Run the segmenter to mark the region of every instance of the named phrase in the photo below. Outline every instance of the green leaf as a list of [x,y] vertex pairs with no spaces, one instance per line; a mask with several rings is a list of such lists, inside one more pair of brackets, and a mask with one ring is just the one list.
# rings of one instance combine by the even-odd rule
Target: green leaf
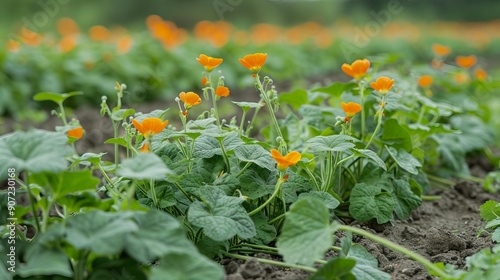
[[147,212],[135,212],[133,218],[138,230],[126,233],[125,244],[125,251],[133,258],[142,263],[149,263],[169,253],[181,253],[185,251],[196,251],[195,247],[186,237],[182,225],[173,217],[163,212],[156,210],[151,210]]
[[199,252],[205,256],[211,259],[215,259],[217,257],[222,258],[222,256],[221,252],[227,252],[229,249],[229,243],[228,241],[218,242],[220,241],[215,241],[206,236],[204,236],[196,244],[196,246]]
[[414,194],[411,190],[410,185],[408,181],[402,179],[398,179],[393,181],[393,186],[391,192],[394,202],[394,211],[399,219],[404,220],[410,217],[412,211],[419,207],[422,202],[421,198]]
[[276,227],[267,223],[269,219],[262,213],[259,213],[251,217],[255,225],[256,229],[256,236],[248,240],[250,242],[256,244],[266,245],[275,240],[277,233]]
[[366,149],[354,149],[353,147],[352,151],[353,150],[356,156],[363,157],[367,158],[371,160],[375,163],[381,168],[386,171],[387,171],[387,168],[384,161],[374,152],[372,150]]
[[308,98],[307,91],[303,89],[296,89],[289,92],[280,93],[278,99],[280,103],[286,103],[290,105],[296,110],[298,110],[303,104],[307,104],[308,102]]
[[466,152],[469,152],[482,149],[495,142],[495,135],[492,129],[487,126],[479,117],[469,114],[465,115],[457,115],[450,118],[450,122],[454,128],[459,130],[463,133],[457,135],[458,137],[460,147]]
[[220,144],[215,137],[203,135],[195,139],[193,155],[194,157],[203,158],[211,158],[216,155],[222,155],[222,151],[220,145]]
[[499,241],[500,243],[500,228],[496,228],[492,234],[492,236],[491,236],[493,241],[498,243]]
[[263,104],[255,102],[239,102],[233,101],[231,102],[242,108],[243,111],[248,111],[249,109],[262,107],[263,105]]
[[422,167],[422,164],[413,156],[407,152],[405,150],[401,149],[397,152],[396,149],[392,147],[385,146],[392,158],[394,159],[398,166],[405,170],[414,175],[418,175],[418,169],[416,168]]
[[251,166],[239,177],[241,186],[240,189],[243,195],[248,196],[251,200],[256,199],[261,197],[267,194],[271,194],[274,190],[277,180],[277,171],[275,170],[270,171],[270,170],[259,167],[255,167]]
[[107,210],[112,203],[111,199],[107,200],[103,200],[98,196],[96,192],[84,192],[78,195],[70,194],[66,195],[63,197],[61,197],[57,200],[58,204],[65,206],[68,213],[71,214],[82,211],[86,211],[87,208],[97,208],[103,210]]
[[352,270],[352,273],[355,275],[356,279],[377,280],[390,280],[392,276],[378,269],[378,262],[376,258],[368,252],[365,248],[358,244],[354,244],[350,249],[346,257],[349,259],[355,260],[356,264]]
[[357,85],[353,83],[347,83],[335,82],[328,86],[329,87],[324,87],[313,89],[312,92],[321,92],[326,93],[333,96],[340,97],[343,92],[352,89]]
[[401,149],[401,148],[408,152],[412,151],[412,142],[411,135],[408,130],[401,126],[396,119],[389,119],[385,121],[383,127],[383,131],[381,139],[388,145]]
[[67,98],[78,95],[82,95],[84,93],[77,91],[73,91],[75,92],[63,93],[43,92],[38,93],[33,96],[33,100],[38,101],[52,101],[58,104],[62,104]]
[[333,240],[333,229],[329,221],[329,211],[322,201],[312,197],[304,197],[297,200],[286,214],[286,219],[281,234],[278,238],[277,246],[279,253],[283,256],[285,261],[289,263],[312,266],[317,259],[322,259],[326,251],[332,246]]
[[121,176],[132,179],[147,179],[160,180],[164,179],[168,175],[172,175],[173,173],[163,162],[159,157],[152,153],[141,153],[135,157],[124,160],[119,168],[118,167],[117,174]]
[[250,144],[246,145],[239,146],[234,149],[235,156],[241,161],[246,162],[251,162],[263,168],[270,170],[275,170],[275,162],[271,156],[270,152],[266,150],[258,144]]
[[322,201],[328,209],[333,209],[337,208],[340,204],[341,203],[330,194],[331,193],[320,191],[312,191],[305,193],[301,193],[298,198],[307,197],[313,197],[318,199]]
[[176,205],[177,201],[175,198],[172,186],[165,182],[161,182],[156,186],[154,186],[155,190],[156,197],[158,201],[158,205],[154,205],[153,196],[149,190],[147,197],[139,197],[144,194],[138,195],[138,202],[151,208],[160,207],[158,208],[164,209],[168,207]]
[[7,169],[14,168],[18,174],[25,169],[33,173],[54,172],[54,173],[63,171],[69,166],[66,157],[72,154],[72,148],[67,144],[68,138],[65,134],[40,130],[32,130],[25,132],[19,131],[0,137],[0,172],[0,180],[7,180]]
[[226,173],[221,176],[217,177],[212,184],[212,185],[217,187],[223,190],[226,194],[227,195],[233,195],[236,190],[240,185],[240,181],[235,175]]
[[356,145],[352,142],[358,142],[359,140],[350,136],[344,135],[333,135],[329,136],[317,136],[307,141],[308,146],[312,152],[323,152],[327,151],[334,152],[342,152],[352,148]]
[[93,176],[91,170],[82,170],[80,171],[67,171],[60,173],[55,174],[53,173],[46,173],[34,174],[32,175],[33,181],[39,185],[50,189],[54,197],[57,198],[65,196],[66,194],[79,192],[87,190],[95,190],[96,186],[99,184],[100,180]]
[[497,202],[492,200],[487,200],[484,204],[480,206],[480,214],[484,221],[489,222],[496,219],[500,219],[500,203]]
[[128,143],[127,142],[124,138],[120,137],[116,138],[110,138],[105,141],[104,144],[117,144],[124,147],[128,147]]
[[135,110],[131,108],[127,108],[129,109],[120,109],[112,112],[111,117],[114,121],[124,121],[128,118],[127,117],[131,116],[135,114]]
[[356,278],[351,270],[352,270],[356,263],[356,261],[352,259],[339,258],[335,258],[330,260],[315,272],[308,280],[356,280]]
[[89,250],[97,254],[107,255],[120,253],[127,245],[125,241],[128,233],[141,230],[134,222],[129,219],[130,214],[123,212],[118,212],[110,213],[99,211],[93,211],[87,213],[74,216],[67,219],[67,235],[66,240],[77,249],[82,250]]
[[159,265],[153,268],[149,280],[165,280],[168,275],[168,279],[185,280],[192,280],[223,279],[224,272],[221,266],[198,253],[192,252],[180,252],[176,253],[170,253],[159,260]]
[[193,202],[189,208],[188,215],[188,221],[195,226],[203,228],[205,235],[216,241],[224,241],[229,239],[236,235],[243,239],[248,239],[255,236],[256,230],[253,222],[246,211],[241,205],[244,199],[237,197],[232,197],[228,196],[220,189],[213,187],[205,187],[200,190],[201,197],[203,198],[205,203],[198,201]]
[[25,255],[26,265],[22,267],[18,268],[18,275],[22,277],[49,275],[57,275],[69,277],[73,277],[73,272],[70,265],[70,261],[62,249],[49,247],[42,244],[35,244],[28,248]]
[[381,187],[377,185],[368,185],[364,183],[359,183],[354,186],[351,192],[349,211],[352,217],[361,222],[366,222],[376,217],[378,224],[382,224],[391,220],[394,207],[394,203],[391,195],[387,192],[383,192]]
[[102,157],[107,153],[101,153],[97,154],[93,153],[85,153],[76,161],[80,162],[84,162],[86,161],[91,163],[95,165],[100,164]]
[[0,279],[11,280],[12,280],[12,275],[9,271],[8,273],[6,266],[5,268],[3,261],[0,265]]
[[500,172],[496,171],[497,172],[489,172],[486,176],[483,184],[486,191],[493,193],[500,191]]

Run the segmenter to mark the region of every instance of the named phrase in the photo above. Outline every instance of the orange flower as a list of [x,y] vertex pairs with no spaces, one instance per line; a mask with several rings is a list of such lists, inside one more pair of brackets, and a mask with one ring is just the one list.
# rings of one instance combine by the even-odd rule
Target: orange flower
[[145,138],[148,138],[155,134],[157,134],[163,130],[168,124],[168,120],[163,121],[159,118],[153,118],[149,117],[151,118],[146,118],[142,120],[142,123],[141,123],[135,119],[131,120],[134,126],[140,133],[144,135]]
[[344,73],[348,75],[357,80],[359,80],[365,76],[370,66],[370,61],[366,58],[362,60],[358,60],[354,61],[351,65],[344,63],[341,67]]
[[294,165],[301,159],[301,155],[299,152],[293,151],[284,156],[277,150],[272,148],[271,153],[272,158],[277,161],[278,169],[283,170],[287,169],[289,167]]
[[438,44],[433,44],[432,47],[432,49],[435,55],[443,57],[443,56],[447,56],[451,51],[450,47]]
[[79,33],[79,29],[78,26],[75,21],[70,18],[65,17],[58,20],[57,25],[57,29],[60,35],[64,37],[69,36],[71,36]]
[[67,132],[68,137],[74,138],[77,139],[81,139],[83,137],[84,133],[84,129],[80,126],[69,130]]
[[486,80],[488,76],[486,71],[485,70],[481,68],[477,68],[475,71],[475,75],[477,80],[484,81]]
[[199,95],[193,92],[181,92],[179,95],[180,100],[182,100],[186,109],[186,110],[192,107],[201,103],[201,99]]
[[265,62],[267,58],[267,53],[257,53],[253,54],[246,55],[242,58],[239,58],[239,62],[245,67],[255,73],[257,73],[261,69]]
[[475,64],[477,60],[476,56],[472,55],[468,56],[458,56],[456,57],[456,61],[457,65],[463,68],[469,68]]
[[419,86],[425,88],[429,87],[432,83],[433,81],[433,77],[429,75],[422,75],[418,80],[417,82]]
[[65,36],[67,37],[63,37],[59,43],[59,47],[62,53],[66,53],[72,50],[76,47],[77,43],[76,38],[73,36]]
[[208,79],[205,77],[203,77],[201,81],[202,86],[204,86],[208,83]]
[[118,39],[117,46],[117,52],[121,54],[125,54],[126,53],[131,49],[133,42],[133,40],[131,36],[127,35],[123,35]]
[[223,59],[221,58],[216,58],[210,57],[204,54],[200,54],[200,55],[197,59],[197,60],[200,64],[204,66],[204,67],[207,72],[211,72],[214,68],[220,65],[223,61]]
[[145,153],[151,152],[150,151],[149,146],[147,142],[144,142],[144,143],[140,149],[140,152]]
[[224,86],[218,86],[215,91],[215,93],[216,95],[221,97],[225,97],[229,96],[230,92],[229,88]]
[[360,104],[354,102],[350,102],[346,103],[345,102],[341,102],[342,109],[343,109],[347,116],[346,121],[348,121],[358,113],[362,110],[362,108]]
[[17,41],[10,39],[7,43],[7,47],[6,47],[9,52],[18,52],[20,50],[21,46],[21,44]]
[[462,84],[470,81],[470,79],[469,75],[465,72],[454,73],[454,78],[457,84]]
[[378,78],[377,78],[375,82],[371,82],[370,85],[373,89],[377,91],[383,95],[386,95],[392,87],[394,83],[394,80],[389,78],[390,77],[382,76]]
[[94,26],[89,29],[89,36],[92,40],[97,41],[104,41],[110,38],[110,33],[106,27],[97,25],[98,26]]

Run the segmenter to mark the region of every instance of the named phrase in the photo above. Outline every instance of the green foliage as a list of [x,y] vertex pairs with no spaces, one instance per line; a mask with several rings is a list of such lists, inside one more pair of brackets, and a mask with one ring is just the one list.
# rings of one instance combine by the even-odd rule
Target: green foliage
[[146,154],[141,154],[133,158],[124,160],[117,172],[118,175],[126,177],[126,178],[142,180],[145,179],[153,179],[160,180],[165,179],[168,175],[172,175],[173,173],[165,164],[159,157],[154,154],[150,153],[144,153]]
[[228,196],[220,189],[212,187],[206,187],[200,190],[200,194],[202,201],[193,202],[189,208],[188,219],[193,225],[198,227],[203,228],[205,235],[216,241],[223,241],[228,240],[234,236],[237,235],[243,239],[248,239],[254,237],[256,233],[255,225],[241,204],[245,200],[238,198]]
[[3,153],[0,153],[0,180],[5,180],[7,175],[7,170],[12,167],[18,172],[25,170],[35,173],[50,172],[57,172],[64,171],[69,164],[66,157],[70,155],[72,151],[70,147],[67,143],[68,139],[66,135],[60,133],[41,130],[32,130],[25,132],[20,131],[5,135],[0,137],[0,149]]
[[294,203],[286,215],[285,223],[281,234],[278,239],[277,245],[279,252],[283,255],[286,262],[308,265],[309,266],[313,264],[316,259],[321,259],[333,242],[333,232],[334,230],[330,224],[328,209],[321,201],[313,197],[303,197]]
[[394,207],[394,202],[390,194],[383,190],[383,188],[377,185],[368,185],[364,183],[359,183],[354,186],[351,193],[349,212],[356,220],[363,222],[368,221],[375,218],[379,224],[388,222],[392,220],[392,214]]

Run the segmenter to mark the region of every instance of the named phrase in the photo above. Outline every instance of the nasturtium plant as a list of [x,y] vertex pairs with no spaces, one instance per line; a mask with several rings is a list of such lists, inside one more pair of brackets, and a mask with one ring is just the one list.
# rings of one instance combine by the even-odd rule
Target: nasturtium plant
[[26,132],[20,131],[5,135],[0,137],[0,162],[1,180],[5,180],[7,175],[7,170],[13,167],[17,172],[26,171],[35,173],[50,172],[57,172],[64,171],[69,165],[67,158],[72,152],[71,148],[67,143],[68,139],[66,135],[62,133],[33,129]]

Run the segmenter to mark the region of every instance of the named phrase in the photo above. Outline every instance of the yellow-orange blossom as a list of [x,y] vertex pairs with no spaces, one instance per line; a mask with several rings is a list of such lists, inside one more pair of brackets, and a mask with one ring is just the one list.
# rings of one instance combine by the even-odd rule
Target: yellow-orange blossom
[[377,91],[383,95],[386,95],[392,87],[394,83],[394,80],[389,78],[390,77],[382,76],[378,78],[377,78],[375,82],[371,82],[370,85],[373,89]]
[[274,149],[270,151],[273,158],[277,163],[278,169],[283,170],[287,169],[289,166],[293,166],[294,165],[301,159],[301,155],[299,152],[295,151],[290,152],[285,156],[282,155],[278,150]]
[[367,58],[360,60],[356,60],[351,64],[344,63],[341,67],[344,73],[348,75],[357,80],[359,80],[365,76],[370,66],[370,62]]
[[150,138],[152,135],[157,134],[163,130],[168,124],[168,120],[163,121],[159,118],[144,118],[141,123],[135,119],[131,120],[134,126],[140,133],[144,135],[145,138]]

